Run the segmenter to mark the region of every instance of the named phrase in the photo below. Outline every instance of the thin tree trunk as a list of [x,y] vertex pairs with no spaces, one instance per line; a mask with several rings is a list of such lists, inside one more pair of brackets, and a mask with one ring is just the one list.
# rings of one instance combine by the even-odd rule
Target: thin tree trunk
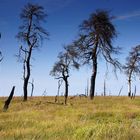
[[88,98],[89,90],[89,80],[87,78],[87,84],[86,95]]
[[5,102],[5,104],[3,108],[3,111],[6,111],[7,110],[12,99],[14,94],[15,86],[13,86],[13,87],[10,94],[8,98]]
[[30,83],[32,88],[31,89],[31,98],[33,96],[34,88],[34,81],[33,78],[31,83]]
[[68,91],[68,81],[66,77],[65,82],[65,106],[67,103]]
[[123,85],[119,91],[119,93],[118,95],[119,97],[123,88]]
[[104,79],[104,96],[106,96],[106,81]]
[[60,80],[58,80],[58,88],[56,98],[56,103],[58,101],[59,104],[59,96],[60,88],[62,84],[62,79]]
[[23,87],[24,93],[24,101],[27,101],[27,97],[28,93],[27,90],[28,84],[26,83],[28,83],[26,79],[25,78]]
[[136,94],[136,86],[135,84],[134,96],[133,98],[135,98]]
[[129,75],[128,84],[128,97],[131,97],[131,77]]
[[27,57],[26,66],[27,71],[24,81],[23,89],[24,91],[24,101],[27,101],[28,91],[28,84],[30,76],[30,60],[32,51],[32,47],[30,47],[29,52]]
[[90,91],[90,99],[92,100],[94,98],[95,94],[95,84],[97,72],[97,56],[96,52],[97,54],[98,40],[98,36],[96,39],[95,48],[93,49],[92,56],[93,66],[93,70],[91,78],[91,82]]
[[95,92],[95,83],[97,72],[97,59],[96,56],[93,60],[93,72],[91,77],[91,81],[90,94],[90,99],[92,100],[94,98]]

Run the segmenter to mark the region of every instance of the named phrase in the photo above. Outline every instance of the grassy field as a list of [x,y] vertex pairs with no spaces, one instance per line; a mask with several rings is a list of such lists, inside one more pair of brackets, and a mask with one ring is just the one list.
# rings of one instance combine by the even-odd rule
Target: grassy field
[[63,102],[63,98],[60,99],[60,103],[54,104],[54,97],[35,97],[29,98],[28,102],[22,102],[22,98],[14,98],[7,112],[3,112],[2,109],[4,104],[5,98],[0,98],[0,140],[140,140],[140,97],[136,97],[133,101],[127,97],[113,97],[97,97],[92,101],[87,98],[83,98],[77,97],[73,99],[68,99],[68,105],[60,104]]

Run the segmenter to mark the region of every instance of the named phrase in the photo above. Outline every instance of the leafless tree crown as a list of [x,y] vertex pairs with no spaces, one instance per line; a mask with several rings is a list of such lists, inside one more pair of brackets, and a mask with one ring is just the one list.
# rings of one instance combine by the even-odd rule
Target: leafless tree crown
[[129,76],[130,75],[134,75],[132,76],[137,75],[139,75],[140,73],[140,45],[137,46],[133,48],[132,49],[129,54],[130,55],[126,58],[126,62],[125,66],[123,66],[125,74]]

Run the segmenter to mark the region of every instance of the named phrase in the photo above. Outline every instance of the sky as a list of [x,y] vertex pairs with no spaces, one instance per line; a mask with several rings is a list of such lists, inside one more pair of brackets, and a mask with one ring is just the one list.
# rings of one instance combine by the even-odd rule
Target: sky
[[[140,37],[140,6],[139,8],[140,2],[139,0],[11,0],[0,0],[0,30],[2,37],[0,40],[0,49],[4,57],[3,61],[0,64],[0,96],[8,96],[11,90],[13,85],[16,85],[15,96],[22,96],[23,92],[22,88],[23,84],[22,76],[23,72],[22,68],[22,64],[18,62],[16,56],[14,55],[18,54],[19,46],[23,44],[15,38],[16,35],[18,32],[19,27],[22,23],[19,16],[23,8],[28,2],[38,4],[44,7],[45,11],[48,15],[46,22],[42,25],[49,33],[49,39],[44,41],[42,46],[38,49],[33,52],[31,77],[30,80],[34,79],[34,87],[35,85],[34,94],[36,96],[42,96],[45,90],[48,95],[57,95],[57,83],[58,81],[51,76],[49,74],[54,64],[57,60],[57,56],[59,52],[63,50],[63,46],[71,43],[78,35],[79,30],[79,26],[83,20],[88,19],[91,13],[95,12],[97,9],[101,9],[110,11],[110,14],[116,17],[116,19],[112,21],[116,28],[118,36],[113,41],[113,45],[117,47],[117,46],[122,47],[120,56],[116,56],[122,64],[125,64],[126,59],[131,48],[136,46],[140,44],[139,35]],[[108,64],[108,70],[107,70],[105,61],[101,57],[98,61],[98,70],[96,82],[96,93],[100,96],[103,91],[104,80],[106,80],[106,91],[108,95],[118,95],[120,89],[122,88],[122,95],[127,95],[127,77],[122,73],[118,72],[115,78],[112,67]],[[72,95],[81,94],[85,93],[85,89],[90,80],[92,68],[91,66],[85,66],[78,70],[70,69],[69,88],[69,94]],[[138,77],[133,79],[132,87],[132,91],[134,91],[135,84],[137,88],[137,95],[140,95],[140,81]],[[64,94],[64,88],[62,85],[60,94]],[[30,86],[29,84],[29,97],[30,95]]]

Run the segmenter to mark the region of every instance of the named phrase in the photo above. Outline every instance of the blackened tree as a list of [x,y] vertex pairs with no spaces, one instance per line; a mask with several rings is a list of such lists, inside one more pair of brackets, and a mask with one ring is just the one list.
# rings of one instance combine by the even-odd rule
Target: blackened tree
[[120,53],[119,52],[120,47],[115,47],[112,45],[112,41],[117,35],[116,36],[116,31],[114,26],[112,23],[112,18],[114,17],[110,17],[108,12],[106,11],[99,11],[99,10],[92,14],[88,20],[83,21],[83,22],[80,26],[80,34],[77,40],[74,41],[72,45],[73,50],[76,52],[77,56],[77,57],[81,62],[79,63],[86,64],[91,64],[92,66],[91,86],[90,89],[90,99],[92,99],[94,98],[95,88],[95,84],[97,72],[97,68],[98,58],[100,56],[104,58],[106,62],[112,64],[114,67],[115,72],[116,70],[116,68],[120,68],[121,65],[120,64],[117,59],[112,57],[112,55]]
[[67,104],[68,92],[68,87],[69,85],[68,80],[69,76],[70,68],[73,67],[77,69],[79,69],[79,65],[74,59],[73,55],[74,55],[70,49],[69,50],[69,46],[65,47],[64,46],[65,52],[63,52],[59,53],[58,58],[58,60],[54,65],[50,73],[50,75],[54,76],[55,78],[60,80],[61,78],[64,81],[65,85],[65,104]]
[[124,71],[128,78],[127,81],[128,79],[128,97],[131,97],[131,85],[132,77],[140,74],[140,45],[137,46],[133,48],[132,49],[129,53],[129,55],[126,59],[126,63],[123,67]]
[[28,3],[23,9],[20,15],[20,17],[23,22],[21,26],[19,27],[19,31],[17,35],[17,38],[25,43],[24,47],[20,47],[20,55],[19,55],[23,60],[22,59],[23,65],[23,71],[24,69],[23,76],[24,82],[23,87],[24,97],[24,101],[27,101],[28,90],[28,86],[29,80],[31,73],[31,66],[30,62],[31,62],[32,53],[33,49],[34,49],[38,48],[41,44],[43,39],[48,37],[48,34],[45,29],[41,26],[41,23],[43,20],[44,22],[47,15],[45,14],[44,9],[43,7],[36,4],[34,4]]
[[[2,61],[3,57],[2,56],[2,52],[0,50],[0,63]],[[1,37],[1,32],[0,34],[0,39]]]

